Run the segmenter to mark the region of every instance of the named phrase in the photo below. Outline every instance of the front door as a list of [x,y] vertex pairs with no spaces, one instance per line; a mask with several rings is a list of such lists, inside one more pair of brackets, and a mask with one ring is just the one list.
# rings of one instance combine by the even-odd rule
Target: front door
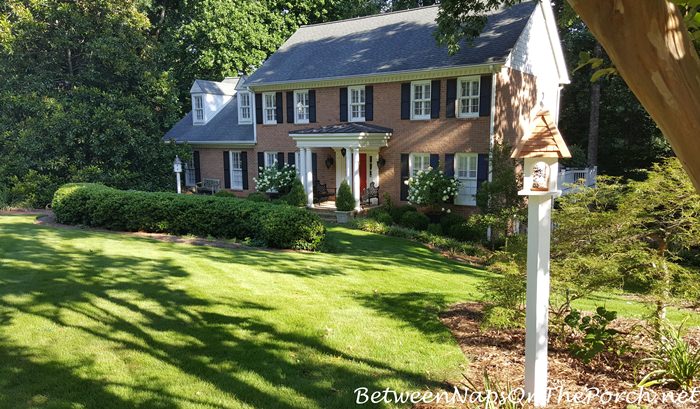
[[360,165],[359,163],[360,171],[360,193],[362,194],[365,190],[367,187],[367,155],[364,153],[360,153]]

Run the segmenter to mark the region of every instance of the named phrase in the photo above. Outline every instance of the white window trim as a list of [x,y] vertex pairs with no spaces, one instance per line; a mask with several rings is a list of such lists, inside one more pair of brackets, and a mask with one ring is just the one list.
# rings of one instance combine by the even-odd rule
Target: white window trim
[[[310,115],[310,107],[309,90],[294,90],[294,124],[308,124]],[[298,116],[299,112],[297,108],[299,103],[298,96],[306,93],[307,99],[307,106],[306,104],[307,112],[307,119],[300,119]]]
[[196,186],[196,170],[194,160],[194,154],[188,161],[183,163],[183,167],[185,171],[185,186],[190,187]]
[[[241,151],[229,151],[229,169],[231,185],[231,190],[242,191],[243,189],[243,172],[241,155]],[[239,171],[241,176],[240,181],[240,186],[235,186],[233,181],[237,179],[233,176],[235,175],[235,171]],[[240,167],[234,169],[234,164],[233,155],[238,153],[238,163]]]
[[430,167],[430,155],[429,153],[419,152],[413,152],[409,154],[409,177],[414,177],[414,157],[419,156],[423,157],[428,159],[424,162],[428,165],[426,168],[420,170],[425,170]]
[[[277,124],[277,116],[276,114],[277,110],[276,101],[277,97],[275,92],[267,92],[262,94],[263,104],[263,113],[262,111],[263,119],[263,124],[268,125]],[[267,112],[269,109],[273,109],[274,113],[274,119],[268,121]],[[267,105],[268,96],[272,96],[272,100],[274,101],[274,105],[270,106]]]
[[[252,102],[253,98],[251,93],[246,91],[239,91],[238,110],[238,124],[252,124],[253,118],[253,104]],[[242,113],[244,107],[242,103],[244,95],[248,97],[248,104],[247,106],[249,114],[248,118],[244,118]]]
[[[431,118],[432,105],[431,104],[427,114],[421,115],[415,115],[415,102],[421,101],[423,102],[427,101],[427,102],[431,103],[432,89],[432,84],[430,80],[425,81],[415,81],[411,82],[410,97],[410,116],[411,120],[430,120]],[[415,98],[415,93],[414,93],[416,84],[421,86],[428,85],[429,87],[429,91],[427,97],[424,95],[423,99],[417,100]]]
[[[193,121],[196,124],[202,124],[206,123],[206,111],[204,103],[204,97],[202,94],[193,95],[192,101]],[[198,111],[201,111],[202,115],[202,119],[198,119],[197,116]],[[197,101],[200,101],[201,105],[201,108],[197,108]]]
[[[479,117],[480,113],[480,106],[481,85],[479,76],[469,76],[467,77],[461,77],[457,79],[457,100],[455,101],[456,113],[458,118],[474,118]],[[479,101],[476,112],[471,112],[467,114],[462,113],[462,98],[464,97],[462,94],[462,88],[461,83],[465,81],[476,82],[479,84],[479,94],[476,96],[466,96],[469,98],[475,98]]]
[[[264,154],[264,160],[265,168],[267,168],[277,166],[278,160],[278,152],[269,151],[265,151]],[[274,158],[272,162],[273,163],[269,163],[268,159],[268,155],[273,155]]]
[[[458,180],[464,180],[473,181],[478,184],[478,153],[456,153],[454,160],[454,177]],[[462,157],[467,157],[474,161],[476,168],[476,175],[473,177],[460,178],[458,172],[459,158]],[[462,203],[458,203],[459,191],[455,198],[455,205],[472,206],[476,206],[476,191],[472,200]]]
[[[362,85],[360,86],[352,86],[348,87],[348,102],[347,100],[348,108],[348,122],[366,122],[366,86]],[[353,104],[352,101],[352,90],[360,90],[364,92],[365,98],[365,102],[361,103]],[[353,105],[360,105],[364,106],[365,112],[365,116],[353,118],[352,111]]]

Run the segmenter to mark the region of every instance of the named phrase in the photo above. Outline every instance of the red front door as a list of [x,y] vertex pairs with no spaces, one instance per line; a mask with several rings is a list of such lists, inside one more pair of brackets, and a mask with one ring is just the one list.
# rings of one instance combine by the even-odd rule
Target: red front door
[[359,163],[360,171],[359,170],[360,177],[360,189],[361,195],[363,191],[364,192],[367,187],[367,156],[365,153],[361,153],[360,156],[360,165]]

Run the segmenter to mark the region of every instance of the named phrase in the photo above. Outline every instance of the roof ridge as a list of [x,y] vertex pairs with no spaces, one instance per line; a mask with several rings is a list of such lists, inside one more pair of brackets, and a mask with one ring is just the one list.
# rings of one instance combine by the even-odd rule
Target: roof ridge
[[375,14],[344,19],[332,21],[311,24],[301,25],[298,29],[307,28],[328,25],[347,22],[356,21],[366,19],[376,18],[390,15],[403,13],[414,12],[432,8],[436,8],[440,6],[440,4],[433,4],[435,5],[417,7],[408,9],[391,11],[386,12],[382,12]]

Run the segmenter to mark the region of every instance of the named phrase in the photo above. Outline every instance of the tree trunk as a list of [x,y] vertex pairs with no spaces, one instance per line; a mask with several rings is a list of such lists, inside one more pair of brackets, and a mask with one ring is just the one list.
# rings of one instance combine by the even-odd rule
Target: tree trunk
[[[588,142],[588,148],[587,161],[589,166],[598,166],[598,153],[599,131],[600,104],[601,92],[601,87],[600,80],[591,83],[590,108]],[[602,47],[597,41],[594,48],[593,56],[596,58],[602,58]]]
[[700,193],[700,139],[700,61],[678,9],[675,5],[666,0],[568,0],[572,7],[580,16],[603,47],[622,77],[665,135],[697,189]]

